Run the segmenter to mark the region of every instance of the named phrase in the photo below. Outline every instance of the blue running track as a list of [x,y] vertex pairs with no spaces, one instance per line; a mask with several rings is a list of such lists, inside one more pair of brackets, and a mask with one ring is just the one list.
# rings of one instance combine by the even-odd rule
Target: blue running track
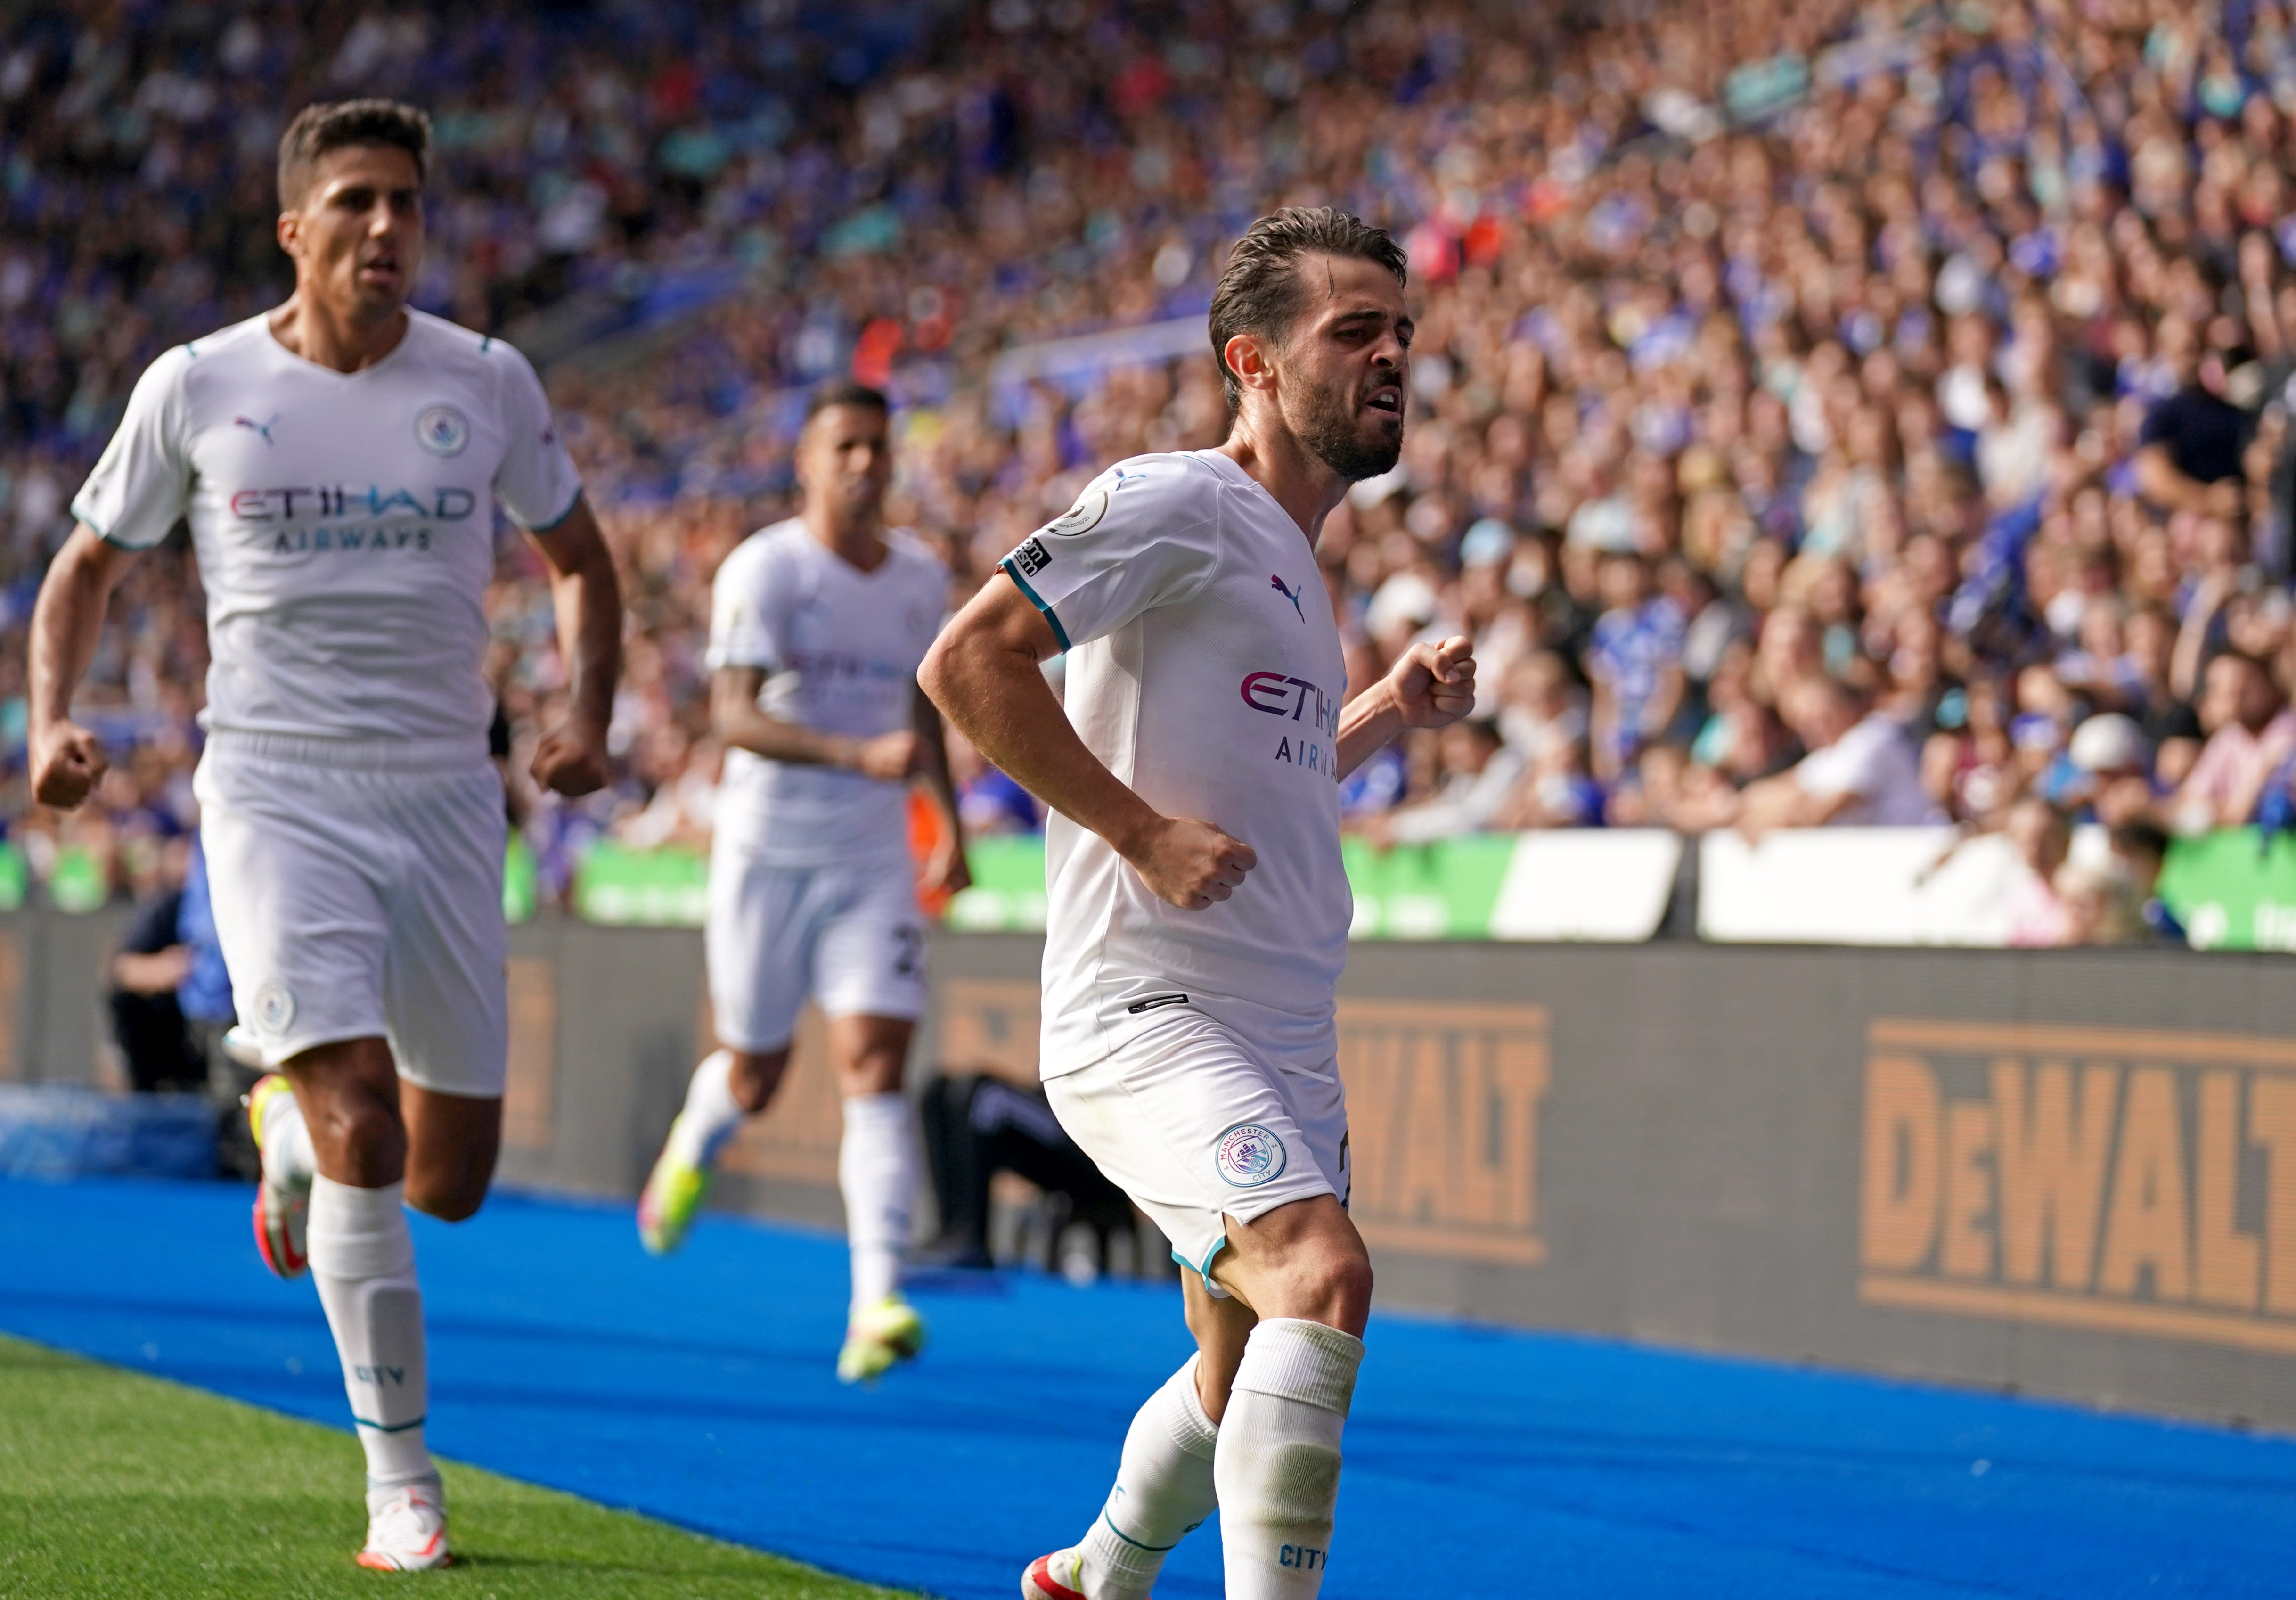
[[[2031,1596],[2037,1600],[2296,1596],[2296,1441],[1753,1363],[1388,1315],[1375,1321],[1349,1439],[1331,1600],[1800,1596]],[[1035,1274],[918,1292],[934,1336],[923,1360],[868,1392],[834,1383],[846,1267],[840,1243],[810,1234],[711,1218],[671,1261],[644,1256],[627,1209],[500,1196],[471,1225],[415,1224],[432,1335],[431,1442],[444,1454],[857,1576],[967,1600],[1010,1600],[1026,1559],[1073,1539],[1096,1511],[1132,1409],[1186,1354],[1176,1291],[1117,1284],[1080,1292]],[[278,1284],[260,1269],[248,1233],[249,1191],[228,1186],[119,1181],[60,1186],[0,1182],[0,1330],[341,1427],[346,1407],[325,1327],[308,1283]],[[1158,1593],[1166,1600],[1218,1595],[1217,1530],[1209,1525],[1176,1555]],[[357,1490],[357,1456],[346,1445],[344,1493]]]

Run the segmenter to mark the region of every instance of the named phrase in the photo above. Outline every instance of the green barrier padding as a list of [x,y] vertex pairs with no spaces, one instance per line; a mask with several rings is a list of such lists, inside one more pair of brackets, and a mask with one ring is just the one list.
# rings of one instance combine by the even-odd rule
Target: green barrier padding
[[20,849],[12,843],[0,843],[0,912],[13,912],[22,907],[29,895],[29,863]]
[[522,836],[513,833],[509,839],[504,863],[503,906],[506,923],[514,925],[533,920],[538,907],[538,875],[534,856]]
[[109,883],[97,857],[82,846],[68,845],[59,850],[48,884],[49,901],[59,910],[71,915],[84,915],[100,909],[109,898]]
[[1357,903],[1351,938],[1479,939],[1489,937],[1492,915],[1516,844],[1513,835],[1470,835],[1431,843],[1397,846],[1382,851],[1355,837],[1343,841],[1343,858]]
[[701,926],[706,908],[708,857],[697,852],[672,848],[636,851],[607,841],[600,841],[584,857],[576,874],[575,906],[578,915],[593,923],[623,925]]
[[2194,948],[2296,950],[2296,835],[2283,832],[2266,837],[2251,827],[2172,841],[2157,888],[2158,895],[2185,926]]
[[[1343,844],[1343,861],[1357,900],[1352,938],[1427,939],[1488,937],[1493,915],[1517,841],[1512,835],[1486,835],[1378,850],[1362,840],[1349,838]],[[948,924],[965,931],[1041,931],[1045,925],[1044,851],[1041,835],[1006,835],[977,840],[968,849],[976,885],[951,903]]]
[[1046,860],[1043,837],[1037,834],[988,835],[967,842],[966,854],[974,884],[952,899],[945,918],[950,927],[971,931],[1042,931],[1046,922]]

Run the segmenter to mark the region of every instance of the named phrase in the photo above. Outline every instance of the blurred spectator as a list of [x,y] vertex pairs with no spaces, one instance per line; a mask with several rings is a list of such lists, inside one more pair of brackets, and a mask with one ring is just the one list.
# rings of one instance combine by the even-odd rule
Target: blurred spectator
[[2018,857],[2018,867],[2009,885],[2007,943],[2012,947],[2046,948],[2071,942],[2075,925],[2057,887],[2070,849],[2070,824],[2065,814],[2041,798],[2030,796],[2016,802],[2006,814],[2005,833]]
[[1365,825],[1365,833],[1379,845],[1421,843],[1488,829],[1524,771],[1522,754],[1504,743],[1494,722],[1469,718],[1443,728],[1439,737],[1439,789],[1432,797],[1403,807]]
[[2126,944],[2145,939],[2147,932],[2136,888],[2126,869],[2119,862],[2109,858],[2099,862],[2068,861],[2058,869],[2054,885],[2055,898],[2062,911],[2062,932],[2057,942],[2067,945]]
[[1802,680],[1789,692],[1784,708],[1788,723],[1808,753],[1789,770],[1748,787],[1737,825],[1751,836],[1775,827],[1830,825],[1907,825],[1939,820],[1939,813],[1923,788],[1916,755],[1902,727],[1884,712],[1866,710],[1852,692],[1822,677]]
[[2195,834],[2213,827],[2236,827],[2251,820],[2267,781],[2296,749],[2296,712],[2275,686],[2264,663],[2233,651],[2216,655],[2206,669],[2198,718],[2209,738],[2175,797],[2169,816],[2177,832]]
[[1605,782],[1615,782],[1645,742],[1662,734],[1682,707],[1685,684],[1682,658],[1686,622],[1672,598],[1652,592],[1648,565],[1636,552],[1611,550],[1603,554],[1598,572],[1603,610],[1595,625],[1587,666],[1594,686],[1592,739],[1595,775]]
[[2159,898],[2156,890],[2169,846],[2169,836],[2152,822],[2138,819],[2114,825],[2109,835],[2112,856],[2128,879],[2144,929],[2152,939],[2181,947],[2187,943],[2186,931]]
[[207,1086],[206,1061],[187,1030],[177,991],[191,977],[194,953],[179,934],[189,844],[179,838],[163,851],[149,853],[149,866],[133,874],[135,910],[111,964],[108,1004],[115,1042],[122,1054],[130,1086],[136,1092],[196,1091]]

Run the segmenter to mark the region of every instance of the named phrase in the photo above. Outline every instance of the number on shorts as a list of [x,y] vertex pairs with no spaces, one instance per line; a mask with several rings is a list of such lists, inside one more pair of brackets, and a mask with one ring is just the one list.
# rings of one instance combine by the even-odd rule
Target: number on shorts
[[897,953],[893,966],[894,974],[903,978],[915,978],[921,973],[922,965],[923,935],[922,929],[914,925],[902,925],[894,931]]

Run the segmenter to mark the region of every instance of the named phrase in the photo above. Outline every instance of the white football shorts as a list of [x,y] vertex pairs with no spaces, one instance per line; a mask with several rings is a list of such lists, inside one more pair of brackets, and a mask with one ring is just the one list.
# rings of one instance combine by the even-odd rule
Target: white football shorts
[[1227,1027],[1177,1000],[1165,1018],[1089,1066],[1047,1079],[1044,1087],[1062,1126],[1090,1159],[1166,1234],[1176,1261],[1203,1276],[1210,1289],[1212,1260],[1226,1242],[1226,1217],[1247,1223],[1284,1203],[1329,1194],[1347,1204],[1350,1181],[1346,1095],[1335,1063],[1314,1072],[1274,1063]]
[[194,776],[216,923],[241,1022],[252,1030],[273,1068],[316,1046],[364,1037],[384,1037],[405,1080],[443,1094],[492,1099],[504,1094],[508,1039],[507,939],[502,903],[506,824],[501,779],[492,765],[462,742],[398,745],[216,733]]
[[905,852],[824,866],[773,866],[731,848],[713,851],[708,893],[706,955],[715,1028],[721,1044],[743,1052],[772,1052],[790,1043],[800,1007],[809,995],[828,1016],[863,1015],[916,1019],[928,1009],[923,920],[917,902],[913,866]]

